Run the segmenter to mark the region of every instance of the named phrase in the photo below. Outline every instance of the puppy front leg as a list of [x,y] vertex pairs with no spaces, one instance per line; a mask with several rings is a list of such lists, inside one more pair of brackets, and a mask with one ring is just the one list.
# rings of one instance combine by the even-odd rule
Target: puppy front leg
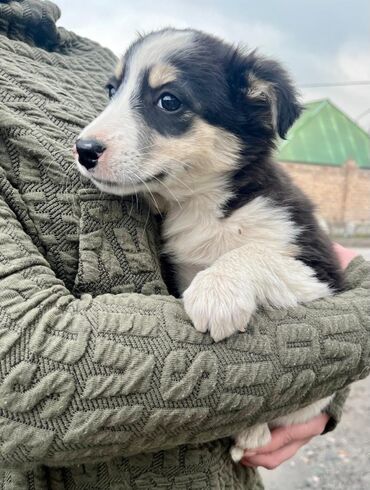
[[242,458],[245,450],[256,449],[266,445],[270,442],[271,438],[270,426],[266,423],[255,425],[241,432],[234,436],[234,445],[231,447],[230,452],[231,457],[234,462],[239,462]]
[[288,307],[293,306],[300,302],[308,302],[321,297],[328,296],[330,291],[328,286],[318,281],[313,270],[290,255],[289,250],[271,246],[267,247],[256,243],[251,243],[224,254],[207,269],[198,273],[183,294],[184,306],[196,329],[202,332],[209,331],[214,341],[220,341],[236,332],[245,330],[251,317],[259,305],[270,305],[274,307]]

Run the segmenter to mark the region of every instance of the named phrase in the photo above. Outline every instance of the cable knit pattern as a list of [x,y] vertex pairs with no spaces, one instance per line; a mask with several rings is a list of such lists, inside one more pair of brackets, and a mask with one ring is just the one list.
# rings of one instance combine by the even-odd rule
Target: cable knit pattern
[[[217,344],[194,329],[183,310],[181,301],[167,295],[160,273],[154,226],[143,203],[101,194],[78,175],[69,149],[81,128],[97,114],[108,101],[102,88],[116,60],[109,51],[55,26],[60,11],[52,4],[35,0],[0,2],[0,437],[1,489],[14,490],[53,488],[57,489],[236,488],[261,489],[261,482],[254,471],[230,463],[227,436],[254,422],[269,420],[332,393],[370,374],[370,294],[369,264],[358,257],[347,269],[348,292],[290,310],[258,312],[247,332]],[[45,26],[40,37],[36,27]]]

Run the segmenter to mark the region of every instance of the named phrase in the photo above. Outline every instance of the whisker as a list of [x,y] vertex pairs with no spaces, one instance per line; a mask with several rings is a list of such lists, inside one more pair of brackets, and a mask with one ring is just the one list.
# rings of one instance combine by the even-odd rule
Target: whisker
[[171,190],[160,180],[157,177],[148,175],[149,176],[153,178],[158,181],[158,183],[164,186],[178,204],[181,210],[182,209],[183,209],[181,204],[180,202]]
[[[129,218],[131,218],[132,210],[133,212],[134,201],[134,197],[132,194],[131,197],[131,206],[129,214],[128,213]],[[130,176],[128,174],[127,176],[130,180],[133,187],[134,189],[134,184]],[[135,191],[135,195],[136,195],[136,189]],[[137,200],[137,197],[136,198]]]
[[167,170],[168,175],[172,178],[174,179],[182,185],[185,189],[189,190],[192,195],[194,193],[194,191],[191,187],[186,184],[181,180],[173,173]]
[[148,191],[154,202],[155,206],[157,209],[160,215],[162,219],[163,217],[158,204],[153,194],[143,179],[131,170],[130,172],[139,180],[141,181]]

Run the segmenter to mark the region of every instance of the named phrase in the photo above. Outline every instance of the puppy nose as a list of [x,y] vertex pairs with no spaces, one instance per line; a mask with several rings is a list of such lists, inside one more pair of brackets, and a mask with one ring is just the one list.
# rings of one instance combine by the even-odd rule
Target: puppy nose
[[93,139],[89,140],[78,139],[76,142],[76,150],[78,154],[78,160],[81,165],[88,169],[94,168],[97,164],[99,158],[106,148],[102,143],[98,141]]

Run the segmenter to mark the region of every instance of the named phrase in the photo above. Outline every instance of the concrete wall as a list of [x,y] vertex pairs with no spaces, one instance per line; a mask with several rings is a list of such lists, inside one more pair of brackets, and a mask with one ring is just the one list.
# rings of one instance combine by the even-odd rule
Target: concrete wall
[[370,235],[370,169],[360,169],[354,161],[349,160],[341,167],[285,162],[280,162],[291,176],[297,185],[313,200],[317,207],[319,216],[324,219],[332,234],[345,235]]

